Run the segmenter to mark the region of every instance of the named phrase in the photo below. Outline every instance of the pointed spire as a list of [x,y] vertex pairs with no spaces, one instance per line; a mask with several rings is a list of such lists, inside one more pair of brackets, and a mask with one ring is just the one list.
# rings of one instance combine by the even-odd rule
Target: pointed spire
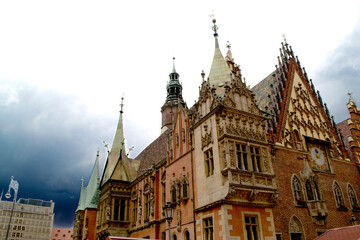
[[120,152],[122,149],[125,153],[125,142],[123,130],[123,117],[122,119],[123,112],[123,108],[124,104],[123,103],[124,97],[121,98],[120,110],[120,114],[116,132],[112,147],[111,148],[111,152],[121,153]]
[[349,104],[354,105],[356,105],[351,95],[353,94],[350,92],[348,92],[349,98]]
[[[219,48],[218,39],[218,32],[217,34],[218,27],[215,23],[217,22],[214,18],[213,20],[214,25],[212,28],[214,32],[215,42],[215,51],[213,60],[209,75],[208,74],[210,88],[211,87],[215,87],[216,88],[221,87],[226,83],[227,83],[231,82],[232,78],[232,73]],[[223,95],[225,91],[218,90],[217,93],[219,95]]]
[[173,57],[173,73],[176,73],[175,66],[175,57]]

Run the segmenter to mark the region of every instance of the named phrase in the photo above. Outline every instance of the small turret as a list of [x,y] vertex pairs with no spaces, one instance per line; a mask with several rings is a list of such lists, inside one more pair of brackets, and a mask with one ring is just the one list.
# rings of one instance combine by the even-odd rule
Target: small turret
[[166,100],[164,104],[161,109],[162,117],[162,121],[161,132],[165,132],[164,131],[172,126],[175,114],[177,113],[177,109],[179,105],[185,106],[185,103],[182,96],[182,86],[179,80],[179,74],[176,72],[175,67],[175,58],[173,58],[173,69],[171,73],[169,75],[169,81],[166,87],[167,91],[167,95]]

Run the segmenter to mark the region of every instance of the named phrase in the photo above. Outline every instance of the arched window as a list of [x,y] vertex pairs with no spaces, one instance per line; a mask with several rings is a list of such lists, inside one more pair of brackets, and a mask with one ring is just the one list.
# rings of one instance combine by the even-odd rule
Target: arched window
[[314,196],[311,184],[309,180],[307,180],[306,183],[306,190],[308,201],[316,200],[314,198]]
[[299,180],[296,176],[294,176],[292,182],[293,191],[294,197],[296,201],[300,200],[304,200],[302,199],[301,188],[301,184]]
[[184,240],[190,240],[190,234],[188,230],[185,230],[184,233]]
[[334,182],[333,187],[333,189],[335,197],[336,204],[339,209],[344,208],[345,208],[344,203],[343,197],[340,186],[339,186],[337,182]]
[[355,192],[351,185],[349,183],[348,188],[348,192],[350,203],[352,208],[355,209],[360,208],[358,204]]
[[177,240],[177,238],[176,234],[173,234],[172,236],[172,240]]
[[290,231],[290,239],[293,240],[303,240],[304,238],[304,234],[302,225],[298,218],[295,216],[293,216],[290,221],[289,225]]

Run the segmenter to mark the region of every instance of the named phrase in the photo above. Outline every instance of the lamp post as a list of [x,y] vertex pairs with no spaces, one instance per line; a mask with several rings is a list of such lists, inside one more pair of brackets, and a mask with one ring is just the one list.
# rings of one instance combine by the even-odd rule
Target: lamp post
[[167,202],[167,203],[163,208],[163,209],[165,212],[165,218],[168,222],[169,228],[169,240],[171,240],[171,224],[173,217],[175,207],[169,202]]
[[358,221],[356,217],[353,215],[352,215],[350,219],[350,222],[352,226],[357,225]]
[[19,185],[17,181],[13,179],[15,178],[12,175],[11,180],[9,186],[9,188],[7,194],[5,196],[6,198],[10,198],[11,196],[11,189],[13,189],[15,193],[14,195],[12,208],[10,216],[10,218],[7,230],[6,237],[5,239],[8,240],[8,238],[11,222],[14,208],[17,196]]

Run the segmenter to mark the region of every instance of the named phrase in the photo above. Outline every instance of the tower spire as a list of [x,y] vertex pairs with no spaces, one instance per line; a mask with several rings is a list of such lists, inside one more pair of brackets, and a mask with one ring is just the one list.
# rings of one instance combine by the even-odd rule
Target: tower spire
[[120,153],[121,149],[125,154],[125,142],[123,130],[123,116],[122,118],[123,113],[123,109],[124,103],[123,104],[124,97],[121,98],[120,110],[120,114],[116,132],[115,135],[115,137],[111,148],[111,152],[115,152]]
[[216,24],[216,19],[212,19],[213,24],[212,29],[214,31],[215,43],[215,51],[212,64],[209,75],[208,74],[209,81],[209,85],[218,89],[217,92],[216,90],[217,95],[223,95],[224,93],[224,89],[220,90],[220,88],[224,86],[225,83],[230,83],[232,79],[232,73],[229,67],[220,50],[218,40],[218,27]]

